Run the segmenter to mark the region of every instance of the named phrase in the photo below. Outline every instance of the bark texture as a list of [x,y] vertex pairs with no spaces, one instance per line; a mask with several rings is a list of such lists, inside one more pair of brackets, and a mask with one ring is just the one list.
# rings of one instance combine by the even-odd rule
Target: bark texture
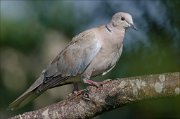
[[105,84],[100,88],[98,88],[91,86],[87,87],[86,92],[78,96],[72,96],[67,99],[41,109],[29,112],[12,117],[11,119],[31,119],[35,118],[42,119],[40,118],[49,119],[53,119],[57,118],[62,119],[68,119],[91,118],[106,111],[112,110],[116,108],[122,107],[122,106],[130,103],[139,101],[147,99],[174,96],[176,96],[180,94],[180,72],[176,72],[172,73],[168,73],[151,75],[141,76],[126,78],[117,79],[117,80],[104,81]]

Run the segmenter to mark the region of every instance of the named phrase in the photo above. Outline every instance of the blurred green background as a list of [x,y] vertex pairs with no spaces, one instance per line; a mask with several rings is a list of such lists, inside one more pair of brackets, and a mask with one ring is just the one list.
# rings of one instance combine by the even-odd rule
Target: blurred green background
[[[108,74],[101,79],[121,77],[127,77],[141,75],[180,71],[180,4],[179,0],[132,0],[87,1],[69,1],[47,0],[43,1],[39,0],[35,1],[15,0],[1,0],[0,7],[0,119],[3,119],[27,111],[38,109],[59,101],[65,98],[71,92],[72,86],[70,85],[57,88],[47,91],[35,100],[21,109],[14,111],[7,111],[6,108],[10,102],[11,102],[21,94],[34,82],[41,72],[47,65],[67,44],[73,36],[87,29],[104,24],[108,23],[114,13],[121,11],[129,12],[133,17],[135,24],[139,30],[135,31],[130,29],[127,31],[124,43],[124,50],[120,59],[116,67]],[[167,98],[143,101],[139,103],[131,104],[109,112],[106,112],[94,118],[95,119],[120,119],[174,119],[180,119],[180,97],[173,97],[171,98]]]

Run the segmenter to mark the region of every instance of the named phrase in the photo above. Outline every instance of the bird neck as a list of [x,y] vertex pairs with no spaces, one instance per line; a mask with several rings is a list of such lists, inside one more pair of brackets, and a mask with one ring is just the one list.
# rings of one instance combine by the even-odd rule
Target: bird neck
[[116,32],[122,32],[120,33],[124,32],[125,34],[125,28],[117,25],[114,25],[111,21],[110,23],[106,25],[106,27],[110,32],[110,30]]
[[111,22],[105,26],[107,30],[113,32],[111,33],[124,34],[125,33],[125,29],[119,26],[115,26],[111,23],[113,22]]
[[[110,30],[113,37],[114,40],[117,41],[116,44],[118,43],[122,43],[124,38],[125,33],[125,29],[119,29],[118,27],[114,27],[112,23],[108,23],[110,24],[105,25],[106,28],[110,33]],[[108,29],[109,29],[109,30],[108,30]]]

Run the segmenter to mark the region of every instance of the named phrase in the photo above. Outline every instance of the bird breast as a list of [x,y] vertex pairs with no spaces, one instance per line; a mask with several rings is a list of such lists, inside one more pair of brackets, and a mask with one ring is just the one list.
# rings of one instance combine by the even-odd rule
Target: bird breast
[[119,58],[122,52],[122,49],[123,45],[119,46],[121,47],[107,48],[109,49],[103,48],[102,48],[95,58],[88,67],[87,71],[89,69],[93,69],[92,74],[92,76],[100,75],[101,74],[105,74],[111,70],[112,70]]

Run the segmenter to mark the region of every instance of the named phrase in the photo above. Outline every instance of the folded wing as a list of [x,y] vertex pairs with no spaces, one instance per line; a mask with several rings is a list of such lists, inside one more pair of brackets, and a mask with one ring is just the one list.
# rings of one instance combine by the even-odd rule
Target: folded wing
[[45,72],[45,77],[46,77],[44,81],[47,82],[50,80],[53,80],[53,77],[58,77],[56,76],[64,77],[75,76],[79,74],[83,73],[83,72],[91,62],[95,56],[96,56],[99,51],[101,47],[101,44],[97,37],[93,31],[89,30],[82,33],[81,33],[73,38],[72,42],[70,42],[68,46],[57,56],[47,68]]

